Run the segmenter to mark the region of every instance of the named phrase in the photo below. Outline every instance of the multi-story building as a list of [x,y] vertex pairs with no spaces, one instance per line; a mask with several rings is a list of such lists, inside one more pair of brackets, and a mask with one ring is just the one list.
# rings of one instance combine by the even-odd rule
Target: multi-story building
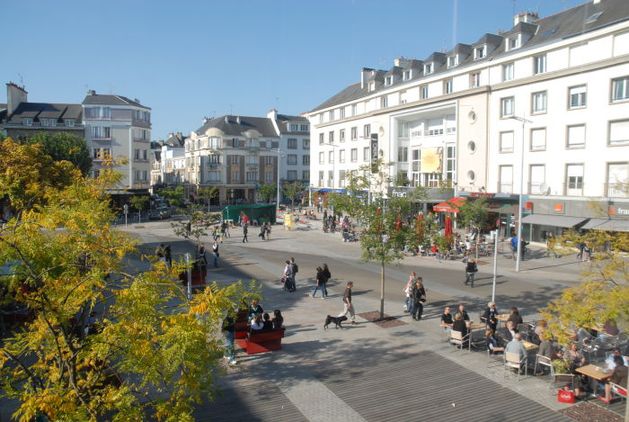
[[151,109],[143,105],[137,100],[132,100],[123,96],[99,94],[90,89],[82,104],[86,139],[93,156],[93,175],[97,176],[105,163],[111,160],[115,163],[115,169],[123,175],[117,189],[129,192],[145,191],[149,188],[151,124],[150,113]]
[[151,187],[184,184],[188,182],[186,167],[185,146],[186,137],[180,132],[170,133],[167,139],[162,142],[158,142],[156,146],[152,148],[151,165]]
[[82,120],[82,108],[80,104],[51,103],[38,103],[28,102],[28,94],[24,87],[10,82],[6,84],[7,90],[7,104],[0,104],[0,130],[4,131],[9,136],[15,139],[29,138],[35,134],[43,132],[50,133],[68,132],[84,138],[84,128]]
[[[398,59],[390,70],[362,69],[360,83],[351,85],[308,113],[313,136],[311,178],[318,188],[342,188],[345,174],[367,163],[377,154],[387,162],[391,179],[428,187],[452,186],[455,195],[488,195],[497,206],[500,202],[516,203],[519,194],[524,194],[527,216],[523,219],[529,240],[539,240],[549,231],[593,225],[593,218],[618,220],[608,226],[629,231],[629,168],[629,2],[622,0],[595,0],[545,18],[529,13],[517,14],[512,30],[499,34],[486,34],[472,44],[458,44],[447,53],[434,53],[424,60]],[[608,214],[601,216],[592,211],[593,201]]]
[[[192,187],[215,186],[219,188],[219,202],[222,204],[260,201],[258,190],[262,184],[282,184],[296,180],[308,187],[309,181],[310,149],[309,122],[303,117],[278,114],[276,110],[271,110],[266,117],[233,116],[229,115],[204,120],[203,126],[190,134],[184,141],[184,162],[180,150],[171,146],[164,146],[159,153],[159,164],[154,163],[152,182],[169,184],[184,183]],[[158,178],[158,168],[161,173]]]

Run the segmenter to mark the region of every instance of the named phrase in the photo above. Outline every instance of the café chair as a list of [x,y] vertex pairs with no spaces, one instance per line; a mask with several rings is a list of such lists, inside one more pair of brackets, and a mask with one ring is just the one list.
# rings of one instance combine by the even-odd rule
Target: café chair
[[525,376],[528,376],[528,358],[525,354],[521,359],[519,353],[504,352],[504,375],[509,370],[516,369],[518,374],[518,381],[519,381],[522,368],[524,368],[525,372]]
[[627,388],[621,386],[617,384],[610,382],[611,387],[612,399],[616,396],[619,396],[622,400],[623,398],[626,400],[628,396],[628,393]]
[[468,349],[471,350],[470,341],[470,333],[464,336],[463,337],[462,332],[454,330],[451,330],[450,335],[450,343],[453,344],[459,348],[459,350],[463,350],[463,348],[467,345]]

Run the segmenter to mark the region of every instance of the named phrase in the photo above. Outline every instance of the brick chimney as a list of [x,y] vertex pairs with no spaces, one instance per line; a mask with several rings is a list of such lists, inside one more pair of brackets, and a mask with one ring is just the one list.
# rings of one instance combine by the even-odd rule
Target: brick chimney
[[7,89],[7,112],[9,116],[15,111],[22,102],[27,102],[27,91],[25,91],[24,87],[21,87],[16,84],[12,82],[6,83]]

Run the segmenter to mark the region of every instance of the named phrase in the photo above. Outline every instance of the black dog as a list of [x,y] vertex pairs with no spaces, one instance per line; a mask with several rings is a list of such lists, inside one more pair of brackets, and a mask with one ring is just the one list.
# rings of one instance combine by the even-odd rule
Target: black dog
[[347,320],[348,318],[345,316],[336,317],[329,315],[327,315],[324,326],[324,329],[327,329],[330,323],[335,323],[337,329],[339,328],[343,328],[342,326],[342,322]]

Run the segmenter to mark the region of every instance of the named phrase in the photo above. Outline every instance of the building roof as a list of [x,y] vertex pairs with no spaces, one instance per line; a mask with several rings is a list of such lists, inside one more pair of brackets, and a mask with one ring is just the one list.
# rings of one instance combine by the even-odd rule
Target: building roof
[[188,138],[185,136],[180,132],[175,132],[177,133],[169,133],[169,137],[162,144],[167,145],[173,147],[184,147],[185,145],[185,140]]
[[144,108],[150,111],[150,107],[145,106],[140,103],[139,100],[132,100],[124,96],[118,95],[102,94],[98,94],[94,91],[90,91],[83,101],[82,105],[114,105],[131,106]]
[[0,120],[6,120],[10,123],[21,124],[23,118],[27,118],[38,119],[42,118],[57,119],[69,119],[80,120],[82,115],[82,106],[78,104],[52,103],[36,103],[24,102],[19,104],[17,108],[10,116],[6,116],[6,111],[4,114],[5,118]]
[[278,128],[281,134],[309,135],[309,131],[290,131],[290,124],[310,124],[307,118],[300,116],[295,116],[278,114],[276,120]]
[[[482,59],[475,61],[471,53],[467,58],[460,62],[456,69],[463,67],[472,63],[482,62],[495,59],[503,55],[537,47],[550,43],[573,37],[617,23],[629,20],[629,0],[603,0],[596,4],[589,0],[587,2],[575,7],[544,18],[539,19],[532,23],[520,22],[503,35],[519,32],[534,34],[520,48],[506,52],[504,48],[504,36],[487,33],[470,45],[475,46],[487,44],[496,48],[488,48],[487,55]],[[357,83],[348,86],[310,111],[313,112],[356,100],[372,95],[374,91],[368,91],[367,85],[361,88],[361,84]],[[423,62],[433,61],[441,62],[441,53],[434,53]],[[430,77],[442,72],[451,71],[445,66],[436,66]],[[424,77],[418,72],[414,72],[411,82]],[[409,83],[411,81],[396,81],[392,86]],[[445,54],[449,55],[454,54],[458,46]],[[382,86],[377,86],[376,91],[381,90]],[[383,89],[391,89],[390,84]],[[385,71],[377,71],[379,75]],[[403,59],[408,61],[413,59]]]
[[243,136],[243,133],[249,130],[254,129],[261,133],[262,136],[270,138],[273,137],[277,138],[278,136],[270,118],[263,117],[237,116],[227,115],[207,120],[200,128],[195,131],[198,134],[204,134],[208,129],[213,128],[221,130],[225,135],[234,136]]

